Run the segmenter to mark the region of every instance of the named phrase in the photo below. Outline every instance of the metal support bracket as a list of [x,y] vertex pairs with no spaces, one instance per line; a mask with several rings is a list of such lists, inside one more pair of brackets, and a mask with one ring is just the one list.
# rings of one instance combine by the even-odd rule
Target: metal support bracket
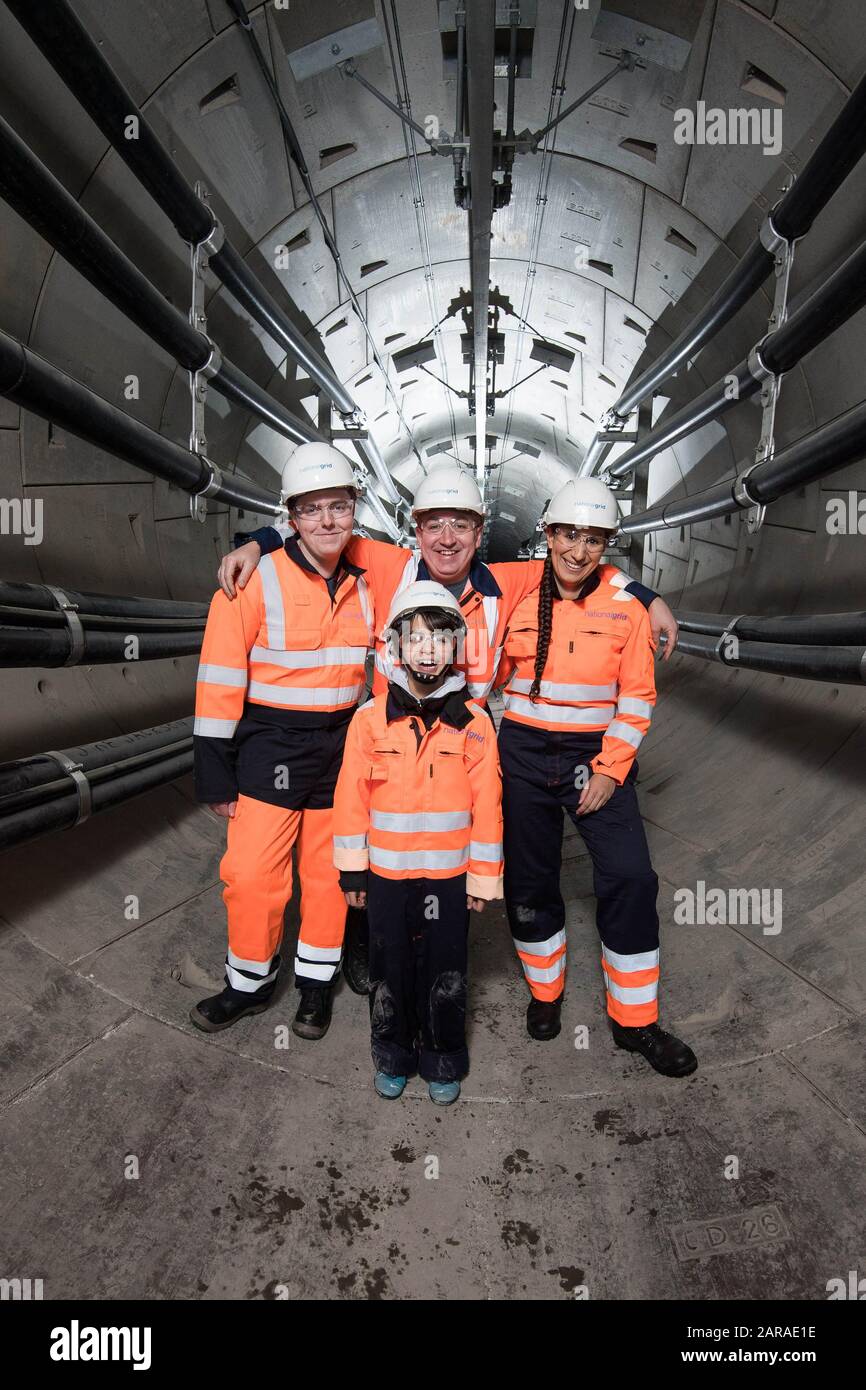
[[68,598],[64,591],[58,587],[45,584],[44,588],[51,594],[57,608],[63,615],[69,632],[71,644],[69,654],[64,662],[64,666],[70,666],[79,664],[85,648],[85,634],[78,612],[78,605]]
[[[210,257],[219,251],[225,240],[224,228],[215,216],[211,231],[205,239],[198,243],[190,245],[191,261],[191,302],[189,317],[191,325],[209,341],[210,353],[205,363],[197,369],[188,373],[190,387],[191,413],[190,450],[203,458],[206,463],[207,442],[204,422],[209,380],[218,373],[222,365],[222,355],[219,348],[207,335],[207,318],[205,310],[206,273]],[[203,522],[207,510],[206,497],[211,495],[209,483],[207,488],[190,499],[191,517]],[[202,181],[197,181],[195,187],[196,195],[209,211],[208,192]]]
[[90,784],[83,770],[83,764],[75,762],[62,752],[51,750],[42,755],[54,760],[61,768],[74,782],[77,790],[78,802],[78,811],[74,825],[78,825],[89,818],[92,812],[92,793]]
[[[776,412],[783,374],[775,374],[765,365],[761,352],[766,337],[779,329],[787,319],[790,278],[796,241],[785,238],[775,226],[771,212],[761,226],[759,236],[761,243],[774,257],[775,290],[773,308],[768,323],[768,335],[750,351],[747,367],[754,380],[763,383],[759,399],[762,410],[761,431],[753,463],[739,474],[734,484],[733,495],[738,504],[747,509],[746,526],[749,533],[754,534],[762,527],[766,514],[766,507],[751,496],[746,482],[753,469],[773,456],[775,448],[774,432]],[[785,187],[790,187],[790,179]]]
[[214,496],[222,486],[223,478],[221,469],[203,454],[199,453],[200,461],[208,472],[208,480],[203,488],[190,496],[190,514],[192,519],[203,523],[207,514],[207,498]]

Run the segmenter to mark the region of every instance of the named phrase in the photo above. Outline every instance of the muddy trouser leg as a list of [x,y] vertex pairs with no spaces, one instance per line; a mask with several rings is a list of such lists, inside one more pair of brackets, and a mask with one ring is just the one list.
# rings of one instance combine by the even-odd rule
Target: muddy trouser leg
[[569,808],[568,813],[584,839],[593,863],[595,893],[597,900],[597,925],[602,945],[602,962],[608,1015],[626,1027],[640,1027],[658,1020],[659,926],[656,905],[658,878],[653,871],[634,785],[638,766],[634,765],[625,783],[617,788],[603,808],[580,818]]
[[510,929],[529,989],[536,1000],[553,1001],[564,991],[566,962],[565,906],[560,887],[563,815],[557,787],[547,785],[553,765],[544,750],[544,736],[505,720],[500,727],[499,745],[503,774],[504,860],[504,894]]
[[417,1007],[419,1026],[419,1073],[425,1081],[448,1082],[462,1079],[468,1073],[469,1063],[465,1032],[467,988],[467,960],[469,917],[466,898],[466,875],[461,873],[458,877],[414,880],[412,884]]
[[393,1076],[414,1076],[418,1070],[413,929],[410,913],[411,880],[391,880],[370,871],[368,875],[367,912],[369,923],[369,997],[372,1057],[377,1069]]

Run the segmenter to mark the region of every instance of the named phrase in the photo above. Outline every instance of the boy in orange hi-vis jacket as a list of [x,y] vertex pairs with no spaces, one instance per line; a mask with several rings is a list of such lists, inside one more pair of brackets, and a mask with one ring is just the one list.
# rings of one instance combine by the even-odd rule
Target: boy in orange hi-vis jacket
[[482,911],[485,901],[503,896],[501,781],[494,728],[487,714],[467,697],[464,675],[453,668],[457,643],[466,630],[459,604],[442,585],[422,580],[407,587],[393,602],[386,629],[397,661],[388,690],[359,708],[350,725],[333,804],[334,861],[350,907],[367,907],[370,926],[370,1006],[375,1090],[385,1098],[399,1097],[409,1076],[420,1073],[435,1104],[451,1104],[468,1069],[465,1023],[469,910]]

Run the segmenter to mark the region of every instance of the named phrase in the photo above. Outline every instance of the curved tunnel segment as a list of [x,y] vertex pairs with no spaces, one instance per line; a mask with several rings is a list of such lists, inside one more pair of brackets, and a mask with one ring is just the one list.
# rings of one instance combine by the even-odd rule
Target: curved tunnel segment
[[[49,1299],[823,1300],[866,1261],[862,1240],[865,1168],[862,793],[866,761],[864,290],[866,46],[856,0],[820,9],[791,0],[520,0],[296,0],[292,2],[6,0],[0,7],[0,684],[0,956],[5,1207],[2,1282],[39,1272]],[[415,496],[445,467],[479,490],[485,511],[477,558],[519,587],[548,546],[540,518],[567,481],[600,479],[613,491],[621,522],[602,559],[621,570],[609,607],[661,596],[680,624],[656,653],[657,707],[640,751],[636,790],[659,890],[662,1023],[698,1054],[698,1071],[675,1081],[614,1046],[607,1024],[589,842],[566,817],[561,876],[569,961],[560,1035],[542,1044],[526,1035],[527,990],[502,902],[472,917],[468,980],[469,1071],[458,1103],[440,1111],[416,1078],[393,1106],[373,1096],[368,1004],[338,979],[328,1033],[313,1043],[292,1032],[298,892],[286,906],[280,979],[269,1008],[213,1038],[189,1025],[190,1006],[223,986],[225,821],[198,800],[192,774],[195,679],[219,563],[241,536],[288,519],[282,469],[310,441],[336,446],[356,471],[358,537],[409,550],[402,585],[416,576]],[[285,647],[260,634],[256,651],[273,666],[293,653]],[[498,681],[489,708],[498,726],[505,710]]]

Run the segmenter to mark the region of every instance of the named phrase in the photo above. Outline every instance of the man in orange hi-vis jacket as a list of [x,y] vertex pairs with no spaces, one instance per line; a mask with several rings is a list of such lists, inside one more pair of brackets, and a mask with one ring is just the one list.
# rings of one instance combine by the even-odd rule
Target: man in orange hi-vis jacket
[[386,629],[394,665],[388,689],[360,708],[350,726],[334,801],[334,860],[350,905],[368,907],[370,927],[370,1010],[376,1091],[383,1097],[396,1098],[416,1071],[428,1082],[431,1099],[439,1105],[455,1101],[468,1066],[465,1029],[468,915],[503,893],[501,782],[493,724],[478,704],[468,700],[464,675],[454,669],[455,635],[465,636],[465,621],[458,602],[442,585],[420,580],[399,593],[392,605]]
[[351,537],[356,493],[353,469],[341,452],[321,442],[299,448],[283,470],[283,491],[296,532],[280,553],[266,557],[236,603],[218,590],[211,604],[198,671],[194,736],[196,796],[228,819],[228,848],[220,866],[229,921],[224,991],[200,1002],[190,1013],[193,1024],[211,1033],[228,1027],[245,1014],[261,1012],[270,1000],[278,975],[284,911],[292,892],[291,853],[296,844],[301,892],[301,920],[294,975],[302,996],[292,1028],[301,1038],[321,1038],[330,1022],[332,987],[340,962],[347,909],[332,860],[332,800],[348,724],[366,688],[365,664],[375,633],[374,601],[362,568],[347,561],[343,553]]

